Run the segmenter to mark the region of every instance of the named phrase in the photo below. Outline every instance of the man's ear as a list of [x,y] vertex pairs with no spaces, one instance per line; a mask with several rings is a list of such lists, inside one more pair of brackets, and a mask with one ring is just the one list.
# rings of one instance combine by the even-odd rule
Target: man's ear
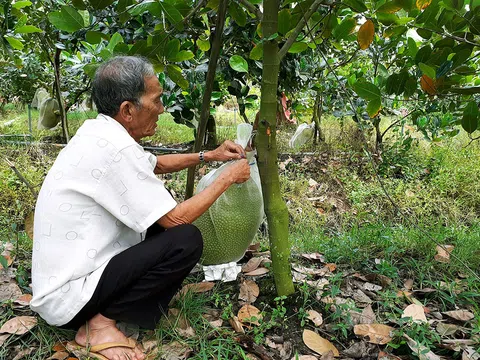
[[119,110],[118,114],[121,119],[122,120],[127,123],[131,122],[133,119],[134,112],[135,110],[135,106],[132,102],[128,101],[124,101],[120,106],[120,110]]

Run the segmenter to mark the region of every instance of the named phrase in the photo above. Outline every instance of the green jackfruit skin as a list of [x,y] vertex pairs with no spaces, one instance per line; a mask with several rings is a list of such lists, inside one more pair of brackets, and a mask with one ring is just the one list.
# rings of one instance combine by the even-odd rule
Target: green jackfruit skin
[[199,229],[202,234],[204,242],[204,248],[201,263],[204,265],[211,265],[235,262],[241,259],[251,242],[253,240],[263,218],[263,201],[261,192],[255,182],[251,178],[244,183],[239,185],[235,184],[229,187],[225,193],[220,196],[207,212],[197,219],[194,223]]

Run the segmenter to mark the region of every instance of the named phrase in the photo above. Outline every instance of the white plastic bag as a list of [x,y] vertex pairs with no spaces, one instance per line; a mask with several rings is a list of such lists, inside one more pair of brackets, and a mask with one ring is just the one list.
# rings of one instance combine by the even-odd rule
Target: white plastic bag
[[312,139],[314,135],[315,123],[311,122],[313,123],[309,124],[303,123],[298,126],[296,131],[295,133],[289,141],[289,146],[292,148],[300,147]]
[[[202,233],[204,244],[204,249],[201,261],[202,265],[215,265],[235,262],[241,259],[254,237],[263,219],[264,210],[260,179],[254,152],[247,152],[247,160],[249,161],[251,177],[244,183],[231,185],[214,203],[205,213],[194,222]],[[197,186],[196,193],[200,192],[213,182],[230,163],[227,163],[218,168],[211,171],[202,178]],[[246,146],[250,139],[252,132],[252,126],[248,124],[240,124],[237,129],[237,143]]]

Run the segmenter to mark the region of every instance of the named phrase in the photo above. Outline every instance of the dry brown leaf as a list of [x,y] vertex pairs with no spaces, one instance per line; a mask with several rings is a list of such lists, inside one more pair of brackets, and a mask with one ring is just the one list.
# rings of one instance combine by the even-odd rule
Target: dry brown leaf
[[26,333],[36,325],[37,321],[36,317],[32,316],[19,316],[9,320],[5,323],[3,325],[0,329],[0,333],[7,333],[11,334],[22,335]]
[[201,167],[198,170],[199,175],[203,177],[206,173],[207,169],[207,166],[205,165]]
[[263,259],[260,257],[252,257],[247,263],[242,266],[242,272],[247,273],[251,272],[257,269],[260,265]]
[[402,318],[406,318],[410,317],[413,321],[427,322],[426,316],[425,314],[424,307],[420,305],[415,304],[411,304],[404,309],[402,316]]
[[388,353],[381,351],[380,351],[378,355],[378,356],[377,360],[400,360],[402,359],[398,357]]
[[397,297],[401,298],[405,298],[409,299],[411,297],[412,293],[408,291],[399,290],[396,294]]
[[69,355],[69,353],[64,351],[58,351],[48,358],[45,360],[65,360]]
[[248,303],[252,303],[256,301],[256,300],[259,295],[259,288],[257,284],[253,281],[251,280],[246,280],[241,284],[239,294],[239,299],[244,301]]
[[212,282],[205,281],[205,282],[196,283],[188,284],[183,287],[182,288],[179,293],[184,294],[189,293],[187,292],[198,293],[203,293],[209,291],[213,288],[215,284]]
[[437,324],[436,330],[441,337],[447,336],[451,336],[455,334],[460,328],[459,326],[452,324],[446,324],[441,322]]
[[[422,75],[421,79],[420,80],[420,84],[423,91],[430,95],[435,95],[437,91],[437,87],[435,79],[430,78],[426,75]],[[418,3],[419,0],[417,0]]]
[[183,360],[188,358],[192,352],[192,349],[188,347],[188,346],[177,341],[173,341],[173,342],[162,346],[159,350],[161,354],[160,358],[164,360]]
[[353,311],[350,312],[353,324],[355,325],[362,324],[372,324],[376,322],[376,316],[373,310],[371,305],[370,304],[362,310],[362,313],[357,312]]
[[66,349],[65,345],[66,343],[59,342],[57,343],[52,347],[52,351],[59,352],[65,351]]
[[356,289],[353,294],[352,296],[354,300],[358,303],[364,303],[369,304],[373,302],[362,290],[358,289]]
[[250,353],[248,353],[247,355],[246,353],[246,358],[250,360],[261,360],[258,357]]
[[330,351],[332,351],[334,356],[338,356],[340,355],[336,347],[329,341],[325,339],[313,331],[305,329],[303,332],[303,342],[309,349],[314,351],[318,354],[322,355],[326,354]]
[[414,280],[412,279],[408,279],[406,280],[405,280],[404,284],[404,288],[407,290],[411,290],[413,288]]
[[235,332],[239,333],[244,334],[245,332],[243,328],[243,325],[239,320],[237,316],[233,316],[229,321],[230,324],[235,331]]
[[444,263],[446,263],[450,262],[450,255],[454,248],[454,246],[452,245],[445,245],[441,246],[437,245],[436,247],[437,253],[434,257],[436,261]]
[[330,272],[334,272],[336,270],[337,266],[336,264],[332,263],[328,263],[324,266],[329,269]]
[[249,245],[249,246],[247,250],[247,251],[254,252],[258,251],[260,248],[260,243],[257,243],[253,244]]
[[189,339],[187,338],[192,338],[196,336],[195,330],[190,326],[189,326],[185,328],[178,328],[176,329],[180,336]]
[[359,324],[354,326],[354,333],[358,336],[367,337],[367,341],[374,344],[378,344],[382,345],[386,344],[392,340],[390,333],[395,329],[391,327],[386,325],[376,323],[378,324]]
[[323,323],[323,319],[322,314],[321,314],[314,310],[308,310],[307,313],[308,313],[308,317],[307,318],[313,322],[316,326],[321,326]]
[[325,262],[325,259],[323,255],[319,253],[308,253],[310,254],[305,253],[300,255],[307,260],[311,260],[317,262]]
[[1,335],[0,336],[0,345],[1,347],[10,336],[10,334],[3,334]]
[[223,320],[221,319],[216,319],[218,320],[210,321],[209,320],[209,324],[214,328],[220,328],[223,324]]
[[23,294],[15,299],[14,303],[18,304],[22,306],[28,306],[32,298],[32,295],[30,294]]
[[8,283],[4,283],[0,284],[0,302],[20,297],[22,295],[22,291],[21,290],[17,284],[13,282],[6,282]]
[[442,313],[456,320],[465,322],[471,320],[475,317],[474,314],[466,310],[457,310],[453,311],[449,311],[445,312]]
[[24,225],[27,236],[32,240],[33,240],[34,218],[34,211],[31,211],[25,219]]
[[334,356],[335,356],[332,350],[329,351],[325,354],[322,355],[320,359],[321,360],[334,360]]
[[239,311],[237,316],[239,321],[243,323],[247,323],[256,325],[260,325],[258,320],[262,320],[263,317],[259,309],[252,305],[247,304],[242,307]]
[[290,360],[318,360],[318,358],[312,355],[297,355],[291,358],[293,359]]
[[35,350],[37,350],[33,347],[29,347],[31,348],[20,350],[15,356],[12,360],[19,360],[23,359],[27,357]]
[[479,360],[480,358],[480,350],[476,350],[472,347],[469,346],[465,348],[462,354],[462,360]]
[[330,271],[328,267],[326,266],[320,269],[316,268],[310,268],[300,265],[293,265],[292,268],[296,271],[303,274],[315,276],[323,276],[328,272]]
[[253,271],[244,274],[247,276],[256,276],[263,275],[269,272],[269,269],[262,267],[260,267]]
[[373,273],[365,276],[368,281],[374,282],[381,285],[381,286],[385,287],[389,286],[392,282],[392,279],[384,275],[380,274]]
[[407,343],[411,350],[418,356],[419,360],[442,360],[439,356],[435,354],[426,347],[420,344],[408,336],[409,335],[404,334],[403,336],[407,339]]
[[149,339],[147,340],[143,340],[142,343],[143,350],[145,353],[149,353],[150,352],[154,349],[158,347],[158,341],[155,339]]
[[329,285],[329,281],[328,280],[324,278],[319,278],[321,279],[311,281],[309,280],[306,281],[307,284],[312,287],[318,290],[322,290],[325,286]]
[[364,341],[359,341],[361,342],[356,342],[352,344],[348,349],[343,350],[342,354],[352,358],[358,358],[363,359],[370,358],[370,354],[374,352],[376,348],[374,344],[370,344]]

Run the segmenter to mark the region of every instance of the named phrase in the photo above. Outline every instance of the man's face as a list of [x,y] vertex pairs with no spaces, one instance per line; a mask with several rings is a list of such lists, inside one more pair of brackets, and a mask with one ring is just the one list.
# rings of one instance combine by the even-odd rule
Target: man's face
[[140,100],[140,106],[135,108],[134,115],[134,120],[131,125],[131,133],[133,138],[137,141],[144,137],[150,136],[154,135],[159,115],[165,111],[161,99],[162,92],[163,92],[159,82],[156,76],[152,76],[145,78],[145,91]]

